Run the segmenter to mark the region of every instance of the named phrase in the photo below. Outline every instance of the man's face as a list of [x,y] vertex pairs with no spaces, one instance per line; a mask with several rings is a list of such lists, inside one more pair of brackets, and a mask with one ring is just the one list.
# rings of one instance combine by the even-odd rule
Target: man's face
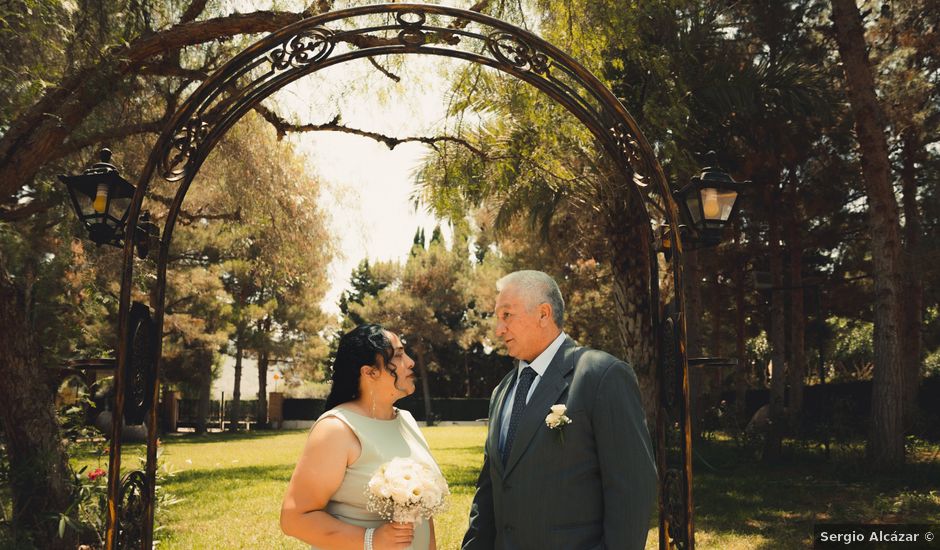
[[495,309],[496,321],[495,335],[504,342],[511,357],[531,362],[544,350],[547,345],[545,341],[545,320],[541,310],[546,308],[539,306],[532,307],[531,311],[527,310],[526,303],[521,293],[511,286],[501,290],[497,296]]

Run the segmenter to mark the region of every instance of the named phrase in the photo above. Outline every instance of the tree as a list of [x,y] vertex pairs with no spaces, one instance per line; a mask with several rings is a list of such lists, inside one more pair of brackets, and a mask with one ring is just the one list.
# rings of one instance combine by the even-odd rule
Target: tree
[[[404,336],[409,350],[414,356],[420,376],[427,424],[433,426],[434,416],[431,404],[430,375],[432,362],[441,368],[437,350],[459,341],[468,301],[465,285],[469,264],[469,249],[460,246],[457,237],[452,249],[448,249],[440,237],[432,237],[427,250],[417,244],[401,269],[396,282],[382,289],[375,295],[364,299],[362,305],[354,304],[351,308],[362,319],[380,323]],[[434,234],[439,235],[439,228]]]
[[[13,522],[32,536],[31,543],[44,548],[67,548],[75,545],[74,533],[70,532],[68,537],[60,538],[55,535],[59,513],[66,513],[74,497],[71,480],[72,474],[57,430],[50,430],[47,426],[57,426],[55,411],[49,397],[55,387],[53,371],[49,368],[37,369],[35,362],[28,360],[39,356],[38,343],[30,333],[25,340],[10,332],[0,330],[0,343],[4,350],[0,364],[5,375],[0,378],[0,412],[3,416],[4,440],[11,468],[10,476],[13,505]],[[23,302],[27,299],[19,290],[5,270],[0,270],[0,319],[6,326],[29,325],[33,321],[25,314],[30,308]],[[16,394],[27,394],[29,399],[18,398]]]
[[326,289],[325,269],[333,253],[318,203],[319,184],[307,172],[300,158],[287,142],[279,142],[274,132],[258,117],[248,116],[234,129],[209,162],[219,158],[229,165],[227,172],[215,175],[222,180],[203,199],[223,210],[240,212],[238,219],[225,221],[216,234],[222,284],[231,298],[231,339],[235,357],[235,384],[232,401],[233,427],[240,412],[242,361],[250,353],[257,359],[259,382],[258,422],[265,423],[267,370],[271,362],[290,358],[295,350],[293,345],[301,336],[285,337],[288,325],[293,332],[322,328],[325,322],[317,305]]
[[162,354],[163,367],[161,373],[161,383],[182,388],[186,394],[195,396],[198,401],[196,419],[196,434],[207,434],[207,422],[210,411],[212,383],[217,374],[217,367],[221,362],[220,351],[227,345],[229,328],[228,321],[231,315],[231,308],[220,279],[220,266],[214,265],[206,267],[196,266],[185,267],[178,265],[170,274],[167,309],[164,322],[164,342]]
[[[363,300],[370,296],[375,296],[391,282],[377,279],[366,257],[358,265],[353,271],[350,278],[351,289],[342,293],[339,302],[339,308],[342,315],[347,316],[353,326],[362,324],[366,321],[356,313],[351,304],[363,305]],[[418,235],[416,231],[415,244],[418,245]],[[420,245],[423,251],[424,246],[423,237]]]
[[901,365],[902,354],[900,345],[901,313],[900,303],[901,243],[898,206],[891,181],[884,112],[877,97],[860,11],[854,0],[832,0],[832,19],[839,51],[845,73],[846,90],[853,112],[868,203],[870,224],[872,263],[875,288],[875,366],[872,400],[872,424],[868,450],[874,466],[884,468],[898,467],[904,463],[904,439],[902,406],[904,377]]
[[878,89],[883,96],[892,164],[901,188],[903,227],[902,285],[904,299],[901,303],[901,339],[905,429],[909,428],[914,420],[924,356],[925,279],[929,247],[924,245],[927,228],[924,218],[922,192],[929,182],[924,176],[924,168],[930,157],[928,144],[940,139],[937,130],[940,119],[940,93],[936,84],[938,36],[937,19],[925,2],[884,3],[879,16],[872,24],[870,30],[871,61],[875,67],[874,76]]

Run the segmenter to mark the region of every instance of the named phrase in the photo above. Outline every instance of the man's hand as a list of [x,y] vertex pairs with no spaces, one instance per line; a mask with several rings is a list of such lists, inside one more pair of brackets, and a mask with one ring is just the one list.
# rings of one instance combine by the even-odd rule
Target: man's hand
[[410,523],[393,523],[385,524],[375,530],[373,538],[373,546],[374,550],[399,550],[407,548],[411,545],[414,537],[414,524]]

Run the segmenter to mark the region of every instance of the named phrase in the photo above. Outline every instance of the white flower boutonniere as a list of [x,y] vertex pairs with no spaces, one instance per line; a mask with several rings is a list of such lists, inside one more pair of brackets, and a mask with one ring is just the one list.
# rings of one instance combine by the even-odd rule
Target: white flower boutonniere
[[563,428],[573,421],[566,415],[567,407],[563,404],[556,404],[551,407],[551,412],[546,416],[545,421],[548,428],[557,432],[563,443],[564,441]]

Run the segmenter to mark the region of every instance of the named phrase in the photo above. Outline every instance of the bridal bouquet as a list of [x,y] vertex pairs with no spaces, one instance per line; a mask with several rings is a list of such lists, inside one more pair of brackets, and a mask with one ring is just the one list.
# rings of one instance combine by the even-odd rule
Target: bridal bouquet
[[428,519],[443,509],[449,490],[446,482],[438,470],[427,464],[408,458],[396,458],[379,467],[368,484],[367,493],[369,510],[378,514],[385,520],[403,523],[419,523],[423,520]]

